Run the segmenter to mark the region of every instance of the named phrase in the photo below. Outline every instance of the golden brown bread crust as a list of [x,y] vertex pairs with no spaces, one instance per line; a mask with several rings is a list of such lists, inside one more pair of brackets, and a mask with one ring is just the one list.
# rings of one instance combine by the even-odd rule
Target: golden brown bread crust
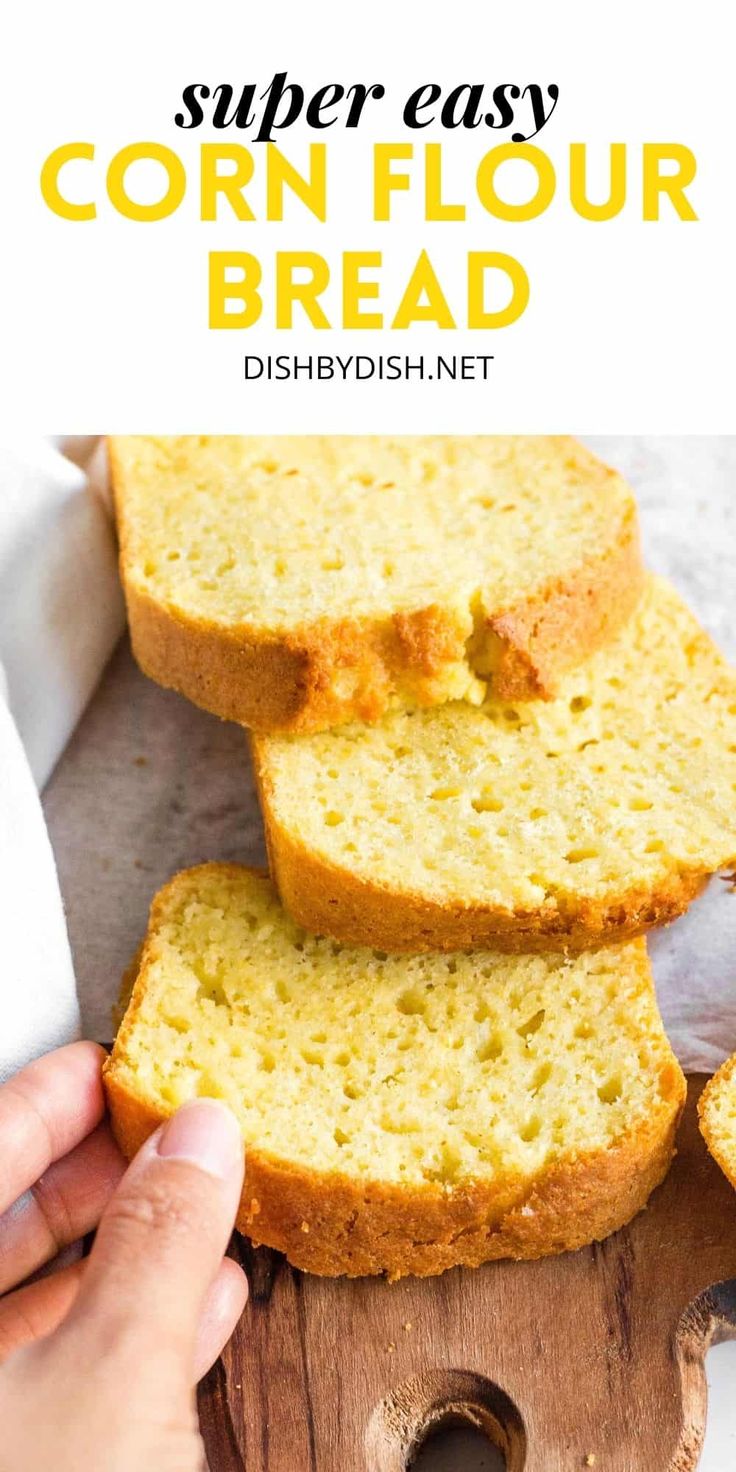
[[[659,1070],[661,1105],[618,1145],[553,1163],[531,1180],[510,1175],[451,1188],[431,1181],[415,1189],[379,1181],[365,1182],[340,1173],[310,1170],[252,1147],[247,1150],[246,1173],[237,1220],[238,1229],[255,1241],[283,1251],[294,1265],[317,1274],[353,1276],[385,1272],[393,1279],[405,1274],[432,1275],[456,1265],[474,1266],[500,1257],[531,1258],[574,1249],[616,1231],[638,1212],[667,1172],[674,1149],[675,1133],[686,1095],[685,1080],[673,1054]],[[131,1002],[111,1056],[102,1070],[114,1134],[124,1154],[130,1159],[167,1114],[129,1086],[116,1066],[145,995],[149,937],[140,952],[140,967]],[[170,885],[153,899],[147,936],[155,936]]]
[[459,951],[477,949],[495,949],[511,953],[538,951],[568,951],[573,953],[635,938],[652,927],[672,921],[684,912],[710,877],[698,869],[673,871],[652,887],[632,887],[606,902],[560,893],[535,909],[510,911],[492,904],[431,901],[421,894],[391,888],[360,877],[313,853],[276,820],[271,794],[271,784],[260,756],[258,738],[251,742],[254,772],[263,818],[271,873],[285,909],[307,930],[347,944],[368,946],[389,952]]
[[730,1083],[736,1067],[736,1054],[725,1061],[709,1081],[698,1099],[698,1112],[700,1129],[711,1154],[731,1184],[736,1190],[736,1171],[733,1160],[723,1150],[710,1125],[708,1115],[709,1107],[719,1090]]
[[[394,1279],[411,1272],[424,1277],[459,1265],[474,1266],[501,1257],[531,1259],[580,1247],[614,1232],[641,1210],[669,1167],[687,1083],[672,1053],[660,1065],[658,1082],[660,1103],[621,1141],[605,1150],[573,1154],[541,1169],[534,1179],[509,1173],[453,1186],[431,1181],[413,1187],[353,1178],[341,1172],[320,1172],[249,1146],[236,1226],[254,1241],[282,1251],[296,1267],[327,1276],[385,1273]],[[103,1073],[114,1136],[129,1159],[170,1111],[133,1089],[124,1072],[125,1047],[146,994],[148,955],[155,955],[155,939],[170,885],[155,895],[131,1003]]]
[[[670,1105],[616,1147],[556,1164],[541,1172],[533,1184],[505,1179],[500,1187],[484,1181],[453,1190],[433,1183],[416,1190],[379,1183],[360,1183],[342,1175],[310,1171],[250,1148],[236,1227],[255,1242],[283,1251],[294,1266],[325,1276],[385,1273],[393,1279],[409,1274],[434,1275],[456,1265],[474,1266],[503,1257],[530,1259],[574,1249],[603,1238],[627,1223],[643,1206],[667,1173],[673,1154],[676,1128],[685,1098],[685,1080],[674,1062],[662,1084]],[[105,1083],[115,1137],[129,1159],[164,1117],[117,1079],[113,1058],[105,1066]]]
[[133,994],[134,986],[140,972],[141,964],[144,951],[144,941],[139,945],[122,975],[118,997],[111,1010],[111,1017],[114,1029],[118,1031],[122,1025]]
[[[124,497],[115,495],[120,544],[120,563],[134,654],[142,670],[160,684],[184,694],[197,705],[262,733],[315,731],[354,720],[377,722],[394,699],[420,706],[436,704],[442,672],[466,659],[466,629],[451,611],[433,604],[384,619],[322,620],[279,635],[246,623],[229,629],[161,603],[136,586],[129,574]],[[623,521],[616,540],[582,563],[572,576],[552,580],[534,597],[491,612],[486,625],[497,651],[492,691],[500,698],[514,700],[553,697],[561,675],[609,640],[628,618],[640,596],[644,580],[636,513],[633,507]],[[123,479],[114,441],[109,442],[113,492]],[[615,473],[593,461],[602,481]]]
[[581,564],[574,580],[553,579],[536,598],[525,600],[488,618],[489,627],[500,642],[499,664],[492,681],[492,693],[499,699],[511,701],[538,698],[553,699],[562,676],[612,639],[634,611],[644,588],[646,574],[642,563],[637,515],[633,508],[623,523],[615,544]]

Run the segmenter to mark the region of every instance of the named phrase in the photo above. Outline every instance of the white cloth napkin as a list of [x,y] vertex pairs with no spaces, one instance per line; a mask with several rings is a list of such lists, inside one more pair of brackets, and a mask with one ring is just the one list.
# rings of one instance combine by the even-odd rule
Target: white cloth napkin
[[20,441],[0,447],[0,887],[5,961],[0,986],[0,1082],[25,1062],[78,1034],[79,1010],[72,962],[53,856],[38,796],[92,692],[124,624],[124,609],[116,575],[114,539],[104,496],[104,455],[95,438],[56,445],[48,441]]

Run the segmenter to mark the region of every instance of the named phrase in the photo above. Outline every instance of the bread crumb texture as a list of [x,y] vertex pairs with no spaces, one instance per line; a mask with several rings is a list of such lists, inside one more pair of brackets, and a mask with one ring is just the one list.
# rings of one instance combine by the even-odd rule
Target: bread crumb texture
[[384,948],[436,948],[491,943],[522,949],[536,944],[584,946],[636,933],[683,910],[706,877],[736,857],[736,676],[669,584],[652,577],[636,612],[617,639],[567,676],[553,701],[453,703],[434,711],[393,712],[374,728],[351,726],[312,736],[256,738],[254,748],[272,864],[284,901],[303,924],[355,943],[383,944]]
[[481,700],[489,683],[518,698],[551,693],[561,672],[606,639],[628,614],[641,590],[641,571],[635,503],[626,483],[574,440],[562,437],[383,438],[379,437],[115,437],[110,445],[123,574],[134,649],[144,670],[208,708],[258,729],[317,729],[352,718],[374,720],[394,704],[435,705],[450,699]]
[[236,1113],[245,1137],[247,1167],[239,1225],[255,1239],[283,1249],[297,1265],[328,1273],[427,1272],[501,1255],[532,1256],[581,1244],[616,1228],[639,1208],[666,1171],[685,1083],[661,1027],[643,942],[572,958],[493,954],[406,957],[353,949],[305,933],[284,913],[269,879],[239,866],[207,865],[178,875],[154,901],[138,981],[105,1075],[114,1127],[129,1155],[158,1121],[193,1096],[222,1097]]
[[706,1086],[699,1101],[700,1126],[709,1150],[731,1183],[736,1189],[736,1054],[723,1064]]

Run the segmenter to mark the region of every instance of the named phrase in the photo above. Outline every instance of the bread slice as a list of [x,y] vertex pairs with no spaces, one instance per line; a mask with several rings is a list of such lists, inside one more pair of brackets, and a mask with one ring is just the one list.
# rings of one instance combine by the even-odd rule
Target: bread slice
[[186,1099],[203,1095],[224,1098],[242,1123],[246,1146],[246,1178],[237,1226],[255,1240],[284,1251],[293,1264],[319,1274],[428,1274],[504,1256],[531,1258],[580,1246],[616,1230],[641,1208],[668,1168],[686,1085],[661,1026],[643,942],[578,958],[475,956],[390,957],[309,937],[283,912],[269,878],[239,866],[210,864],[178,874],[155,898],[133,997],[104,1074],[114,1130],[126,1155],[132,1155],[152,1129]]
[[489,681],[503,699],[553,694],[561,674],[615,632],[634,606],[643,584],[633,495],[620,477],[573,440],[562,438],[281,438],[189,436],[176,438],[114,437],[110,449],[125,590],[134,652],[144,672],[209,710],[260,731],[321,729],[355,719],[374,721],[395,703],[432,707],[451,698],[481,699]]
[[480,708],[456,702],[434,711],[393,712],[374,728],[352,726],[314,736],[257,738],[254,752],[273,873],[285,905],[308,930],[391,951],[452,950],[484,945],[513,950],[557,947],[577,950],[635,935],[682,912],[710,873],[736,859],[736,677],[670,586],[653,578],[634,616],[615,641],[566,678],[555,701],[521,704],[490,699]]
[[721,1067],[709,1081],[700,1097],[698,1108],[701,1130],[709,1150],[732,1185],[736,1189],[736,1055],[732,1055]]

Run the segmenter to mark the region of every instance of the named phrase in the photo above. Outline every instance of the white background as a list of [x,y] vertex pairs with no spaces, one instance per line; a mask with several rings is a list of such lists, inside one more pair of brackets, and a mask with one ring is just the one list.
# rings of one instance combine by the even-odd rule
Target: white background
[[[431,4],[411,0],[246,6],[233,0],[127,0],[124,6],[70,0],[15,8],[14,65],[6,65],[2,85],[5,209],[0,309],[5,333],[3,407],[36,429],[141,431],[320,430],[576,430],[580,432],[721,431],[733,424],[733,161],[728,0],[700,0],[698,6],[643,0]],[[531,278],[531,302],[518,324],[497,331],[319,332],[312,329],[275,333],[270,295],[262,323],[247,331],[210,331],[207,326],[207,257],[210,249],[246,249],[263,259],[267,283],[275,249],[316,249],[337,265],[342,249],[383,249],[383,302],[394,310],[420,248],[427,247],[450,300],[461,310],[467,250],[501,249],[519,257]],[[240,223],[227,214],[209,226],[198,221],[198,148],[205,137],[250,143],[247,134],[178,130],[172,122],[185,84],[194,81],[265,84],[280,69],[309,89],[332,81],[385,83],[387,99],[370,105],[359,131],[284,132],[281,147],[303,167],[308,135],[329,142],[330,219],[322,226],[295,200],[284,223]],[[399,113],[409,91],[428,80],[559,84],[558,108],[536,141],[557,164],[558,193],[548,212],[536,221],[509,225],[492,220],[473,200],[473,180],[480,155],[507,136],[485,129],[449,135],[433,129],[414,135],[415,143],[444,138],[447,196],[469,203],[465,224],[423,222],[420,190],[397,197],[394,224],[371,223],[371,143],[406,139]],[[489,384],[245,385],[242,376],[243,353],[412,351],[496,353]],[[170,220],[146,225],[119,218],[104,198],[106,164],[121,145],[147,138],[171,145],[185,160],[190,185],[183,206]],[[588,223],[573,214],[566,195],[569,142],[583,140],[603,167],[612,140],[629,144],[630,183],[625,212],[612,222]],[[641,143],[686,142],[699,160],[690,194],[700,220],[681,223],[665,201],[659,224],[641,220]],[[82,199],[94,183],[99,219],[75,224],[54,217],[41,199],[38,181],[42,161],[55,146],[77,138],[96,143],[96,162],[69,167],[64,183]],[[254,208],[262,196],[262,145],[258,145]]]

